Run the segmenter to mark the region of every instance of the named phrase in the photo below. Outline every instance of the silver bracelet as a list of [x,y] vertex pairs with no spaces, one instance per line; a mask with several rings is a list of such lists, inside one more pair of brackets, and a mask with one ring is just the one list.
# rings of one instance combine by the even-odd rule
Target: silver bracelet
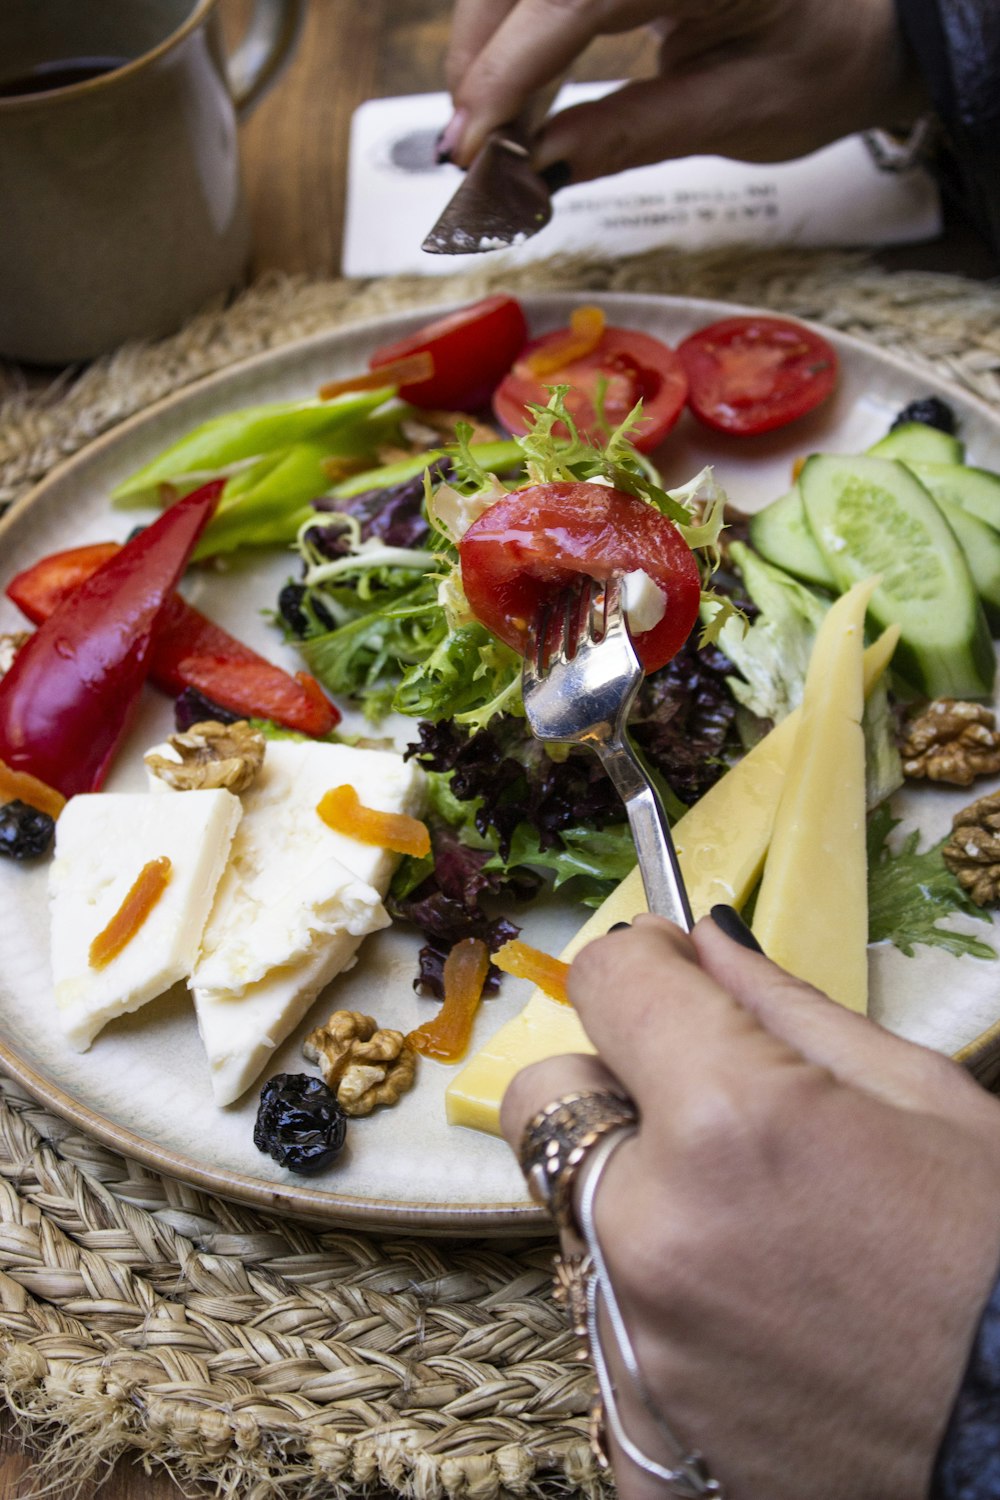
[[[677,1495],[692,1500],[708,1497],[725,1500],[725,1493],[719,1481],[713,1478],[700,1452],[686,1451],[654,1400],[645,1381],[611,1281],[596,1230],[593,1210],[597,1187],[607,1163],[616,1148],[635,1131],[633,1126],[624,1126],[605,1136],[594,1149],[583,1184],[577,1216],[580,1231],[588,1248],[591,1266],[586,1282],[586,1324],[587,1338],[597,1377],[606,1422],[623,1452],[641,1469],[665,1483]],[[621,1362],[636,1394],[656,1425],[673,1457],[673,1467],[664,1466],[646,1454],[626,1432],[617,1403],[617,1392],[601,1343],[598,1318],[602,1297]]]

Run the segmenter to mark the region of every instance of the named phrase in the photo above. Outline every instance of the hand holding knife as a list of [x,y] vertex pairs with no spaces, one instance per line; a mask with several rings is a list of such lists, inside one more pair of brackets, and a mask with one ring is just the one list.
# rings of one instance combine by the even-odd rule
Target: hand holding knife
[[514,122],[491,131],[452,198],[421,245],[425,252],[436,254],[461,254],[485,252],[514,246],[533,236],[550,221],[552,212],[550,188],[532,165],[530,145],[536,130],[548,111],[560,86],[558,79]]

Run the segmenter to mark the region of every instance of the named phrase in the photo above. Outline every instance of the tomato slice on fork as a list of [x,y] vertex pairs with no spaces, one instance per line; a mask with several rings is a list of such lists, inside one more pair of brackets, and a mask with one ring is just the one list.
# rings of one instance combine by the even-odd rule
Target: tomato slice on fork
[[674,524],[654,507],[629,494],[601,485],[573,482],[544,484],[513,492],[496,502],[472,523],[459,544],[463,586],[471,610],[480,622],[513,648],[524,653],[533,616],[547,600],[583,574],[602,581],[615,572],[643,571],[663,596],[663,615],[651,628],[633,634],[637,653],[647,673],[665,665],[682,646],[697,618],[700,596],[700,577],[695,557]]

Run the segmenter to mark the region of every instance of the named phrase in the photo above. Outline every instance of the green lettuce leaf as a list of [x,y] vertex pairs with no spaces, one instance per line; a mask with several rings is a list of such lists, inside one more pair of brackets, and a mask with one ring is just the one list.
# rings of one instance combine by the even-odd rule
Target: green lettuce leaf
[[[746,594],[762,612],[749,628],[743,618],[712,621],[716,642],[743,676],[726,679],[737,703],[764,722],[778,723],[801,703],[807,668],[817,633],[831,602],[743,544],[733,543],[729,553],[739,571]],[[865,739],[866,804],[870,809],[885,800],[902,784],[903,778],[885,680],[881,680],[867,697],[862,723]]]
[[629,874],[636,864],[635,848],[628,823],[617,823],[599,830],[584,824],[559,830],[561,845],[540,849],[537,830],[522,822],[514,832],[509,859],[505,863],[497,854],[486,864],[485,869],[509,869],[520,865],[550,871],[554,874],[553,888],[558,889],[573,880],[573,894],[583,904],[595,906],[600,904],[617,884]]
[[761,613],[749,628],[742,619],[725,622],[717,634],[717,644],[742,675],[727,679],[734,698],[762,719],[778,723],[801,702],[806,673],[816,635],[830,604],[804,585],[745,546],[734,542],[729,550],[733,563],[739,570],[746,593]]
[[940,947],[957,956],[966,955],[984,959],[995,959],[995,949],[978,937],[938,925],[942,920],[959,914],[989,924],[992,919],[973,902],[944,863],[940,853],[946,838],[918,853],[919,831],[911,830],[895,853],[888,844],[889,836],[900,822],[884,804],[870,817],[868,831],[869,942],[888,941],[912,958],[915,944]]

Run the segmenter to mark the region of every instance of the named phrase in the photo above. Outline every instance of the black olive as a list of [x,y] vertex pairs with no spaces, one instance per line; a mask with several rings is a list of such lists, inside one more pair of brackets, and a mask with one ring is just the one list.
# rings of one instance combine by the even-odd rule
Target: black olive
[[290,582],[281,589],[278,599],[278,611],[291,632],[299,638],[305,638],[309,629],[309,619],[302,607],[302,602],[306,592],[305,586],[299,583]]
[[[313,622],[303,606],[307,591],[305,584],[290,582],[283,587],[278,597],[278,611],[291,633],[299,639],[304,639],[315,632]],[[316,622],[322,630],[329,631],[336,627],[336,621],[319,599],[313,596],[310,600],[310,606]]]
[[333,1092],[323,1080],[311,1075],[280,1074],[269,1079],[262,1088],[253,1139],[257,1148],[291,1171],[304,1175],[317,1174],[329,1166],[343,1147],[346,1134],[346,1120]]
[[230,724],[236,722],[243,716],[219,705],[191,686],[183,690],[175,701],[174,710],[175,726],[177,731],[183,733],[190,729],[194,724],[209,721]]
[[16,799],[0,806],[0,855],[16,859],[29,859],[39,857],[48,851],[53,837],[55,822],[50,815],[20,800]]
[[901,410],[893,422],[891,430],[908,423],[920,423],[937,429],[948,434],[955,435],[957,424],[955,414],[948,404],[936,396],[929,396],[911,402]]

